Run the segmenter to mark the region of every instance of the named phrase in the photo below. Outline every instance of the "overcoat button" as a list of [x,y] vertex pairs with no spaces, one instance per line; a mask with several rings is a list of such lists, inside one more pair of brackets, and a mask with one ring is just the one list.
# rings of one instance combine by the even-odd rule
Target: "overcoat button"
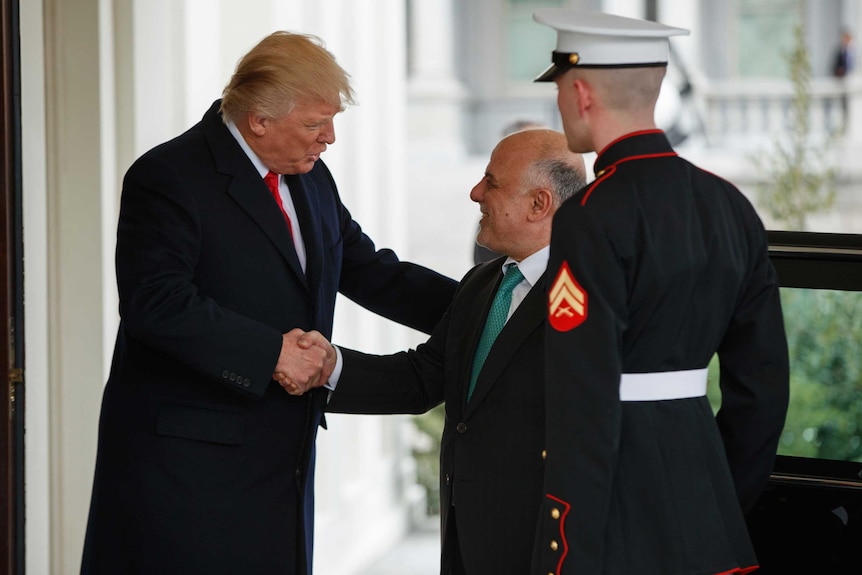
[[555,508],[554,507],[551,511],[551,517],[556,520],[557,519],[559,519],[561,514],[560,513],[559,509]]
[[243,386],[245,387],[249,387],[251,383],[251,380],[248,378],[244,378],[243,381]]
[[230,373],[229,378],[230,381],[233,382],[236,380],[236,373],[232,373],[234,372]]
[[229,372],[226,370],[225,369],[222,373],[222,377],[225,379],[227,379],[229,376]]
[[467,425],[465,423],[461,422],[457,424],[456,429],[459,433],[465,433],[467,429]]
[[547,450],[542,450],[541,456],[543,460],[546,460],[547,456]]
[[558,542],[553,540],[550,543],[550,549],[553,551],[557,551],[558,549]]

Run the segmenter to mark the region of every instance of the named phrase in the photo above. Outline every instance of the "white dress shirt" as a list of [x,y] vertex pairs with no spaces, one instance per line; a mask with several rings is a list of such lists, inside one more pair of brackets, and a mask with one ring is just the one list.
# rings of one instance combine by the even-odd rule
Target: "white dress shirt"
[[549,258],[549,246],[548,245],[519,262],[517,262],[509,256],[503,264],[502,273],[505,273],[505,267],[511,263],[516,263],[524,278],[521,282],[514,287],[512,294],[512,299],[507,317],[507,321],[512,315],[541,276],[545,272]]
[[[307,259],[305,247],[301,232],[301,228],[294,203],[288,187],[283,176],[279,174],[278,183],[278,187],[284,209],[290,219],[292,232],[296,253],[303,272],[305,272]],[[265,177],[269,170],[262,162],[249,146],[240,132],[233,122],[229,121],[226,124],[230,132],[234,137],[260,174],[261,180]]]

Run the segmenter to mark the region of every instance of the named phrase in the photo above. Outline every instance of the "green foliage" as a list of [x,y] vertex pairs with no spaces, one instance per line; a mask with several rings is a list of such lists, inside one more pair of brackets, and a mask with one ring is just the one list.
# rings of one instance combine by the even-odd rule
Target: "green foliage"
[[[859,347],[862,336],[862,293],[837,291],[782,288],[781,294],[791,365],[791,399],[779,448],[781,455],[862,462],[862,358]],[[720,400],[718,356],[714,356],[709,366],[708,398],[715,413],[720,408]]]
[[862,340],[862,293],[824,290],[786,289],[782,289],[782,304],[786,320],[786,330],[791,359],[791,402],[779,452],[786,455],[856,461],[862,462],[862,364],[858,342]]
[[707,397],[714,413],[717,413],[721,404],[721,394],[719,384],[720,373],[718,355],[714,354],[708,366],[708,378]]
[[426,490],[426,514],[431,515],[439,514],[440,497],[439,488],[439,456],[440,442],[445,420],[445,407],[442,403],[425,414],[414,416],[412,419],[419,432],[426,436],[428,440],[426,445],[421,448],[415,448],[412,453],[417,465],[417,481]]
[[794,30],[794,43],[792,51],[787,57],[793,91],[788,114],[788,131],[775,141],[772,150],[756,158],[758,169],[765,176],[757,190],[758,200],[771,217],[795,230],[805,230],[807,215],[830,209],[835,202],[835,182],[838,171],[827,162],[831,143],[819,144],[812,142],[809,110],[811,99],[810,93],[811,67],[803,28],[798,24]]

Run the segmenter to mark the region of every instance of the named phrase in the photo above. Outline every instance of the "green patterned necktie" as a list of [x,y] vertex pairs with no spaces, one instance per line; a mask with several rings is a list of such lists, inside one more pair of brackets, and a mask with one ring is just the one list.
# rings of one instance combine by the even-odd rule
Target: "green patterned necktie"
[[515,264],[510,264],[506,270],[504,276],[493,301],[475,353],[469,389],[467,399],[469,401],[474,390],[479,373],[496,338],[506,322],[511,302],[513,289],[525,278]]

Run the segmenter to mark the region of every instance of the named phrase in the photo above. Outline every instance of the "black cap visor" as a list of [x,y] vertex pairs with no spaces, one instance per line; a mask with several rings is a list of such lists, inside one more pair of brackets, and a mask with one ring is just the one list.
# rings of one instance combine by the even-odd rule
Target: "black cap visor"
[[538,76],[532,81],[537,82],[550,82],[554,81],[556,77],[569,68],[571,66],[560,66],[556,64],[552,64]]
[[554,81],[556,77],[563,73],[572,67],[577,63],[579,56],[575,53],[564,53],[552,51],[552,65],[535,78],[533,82],[549,82]]

